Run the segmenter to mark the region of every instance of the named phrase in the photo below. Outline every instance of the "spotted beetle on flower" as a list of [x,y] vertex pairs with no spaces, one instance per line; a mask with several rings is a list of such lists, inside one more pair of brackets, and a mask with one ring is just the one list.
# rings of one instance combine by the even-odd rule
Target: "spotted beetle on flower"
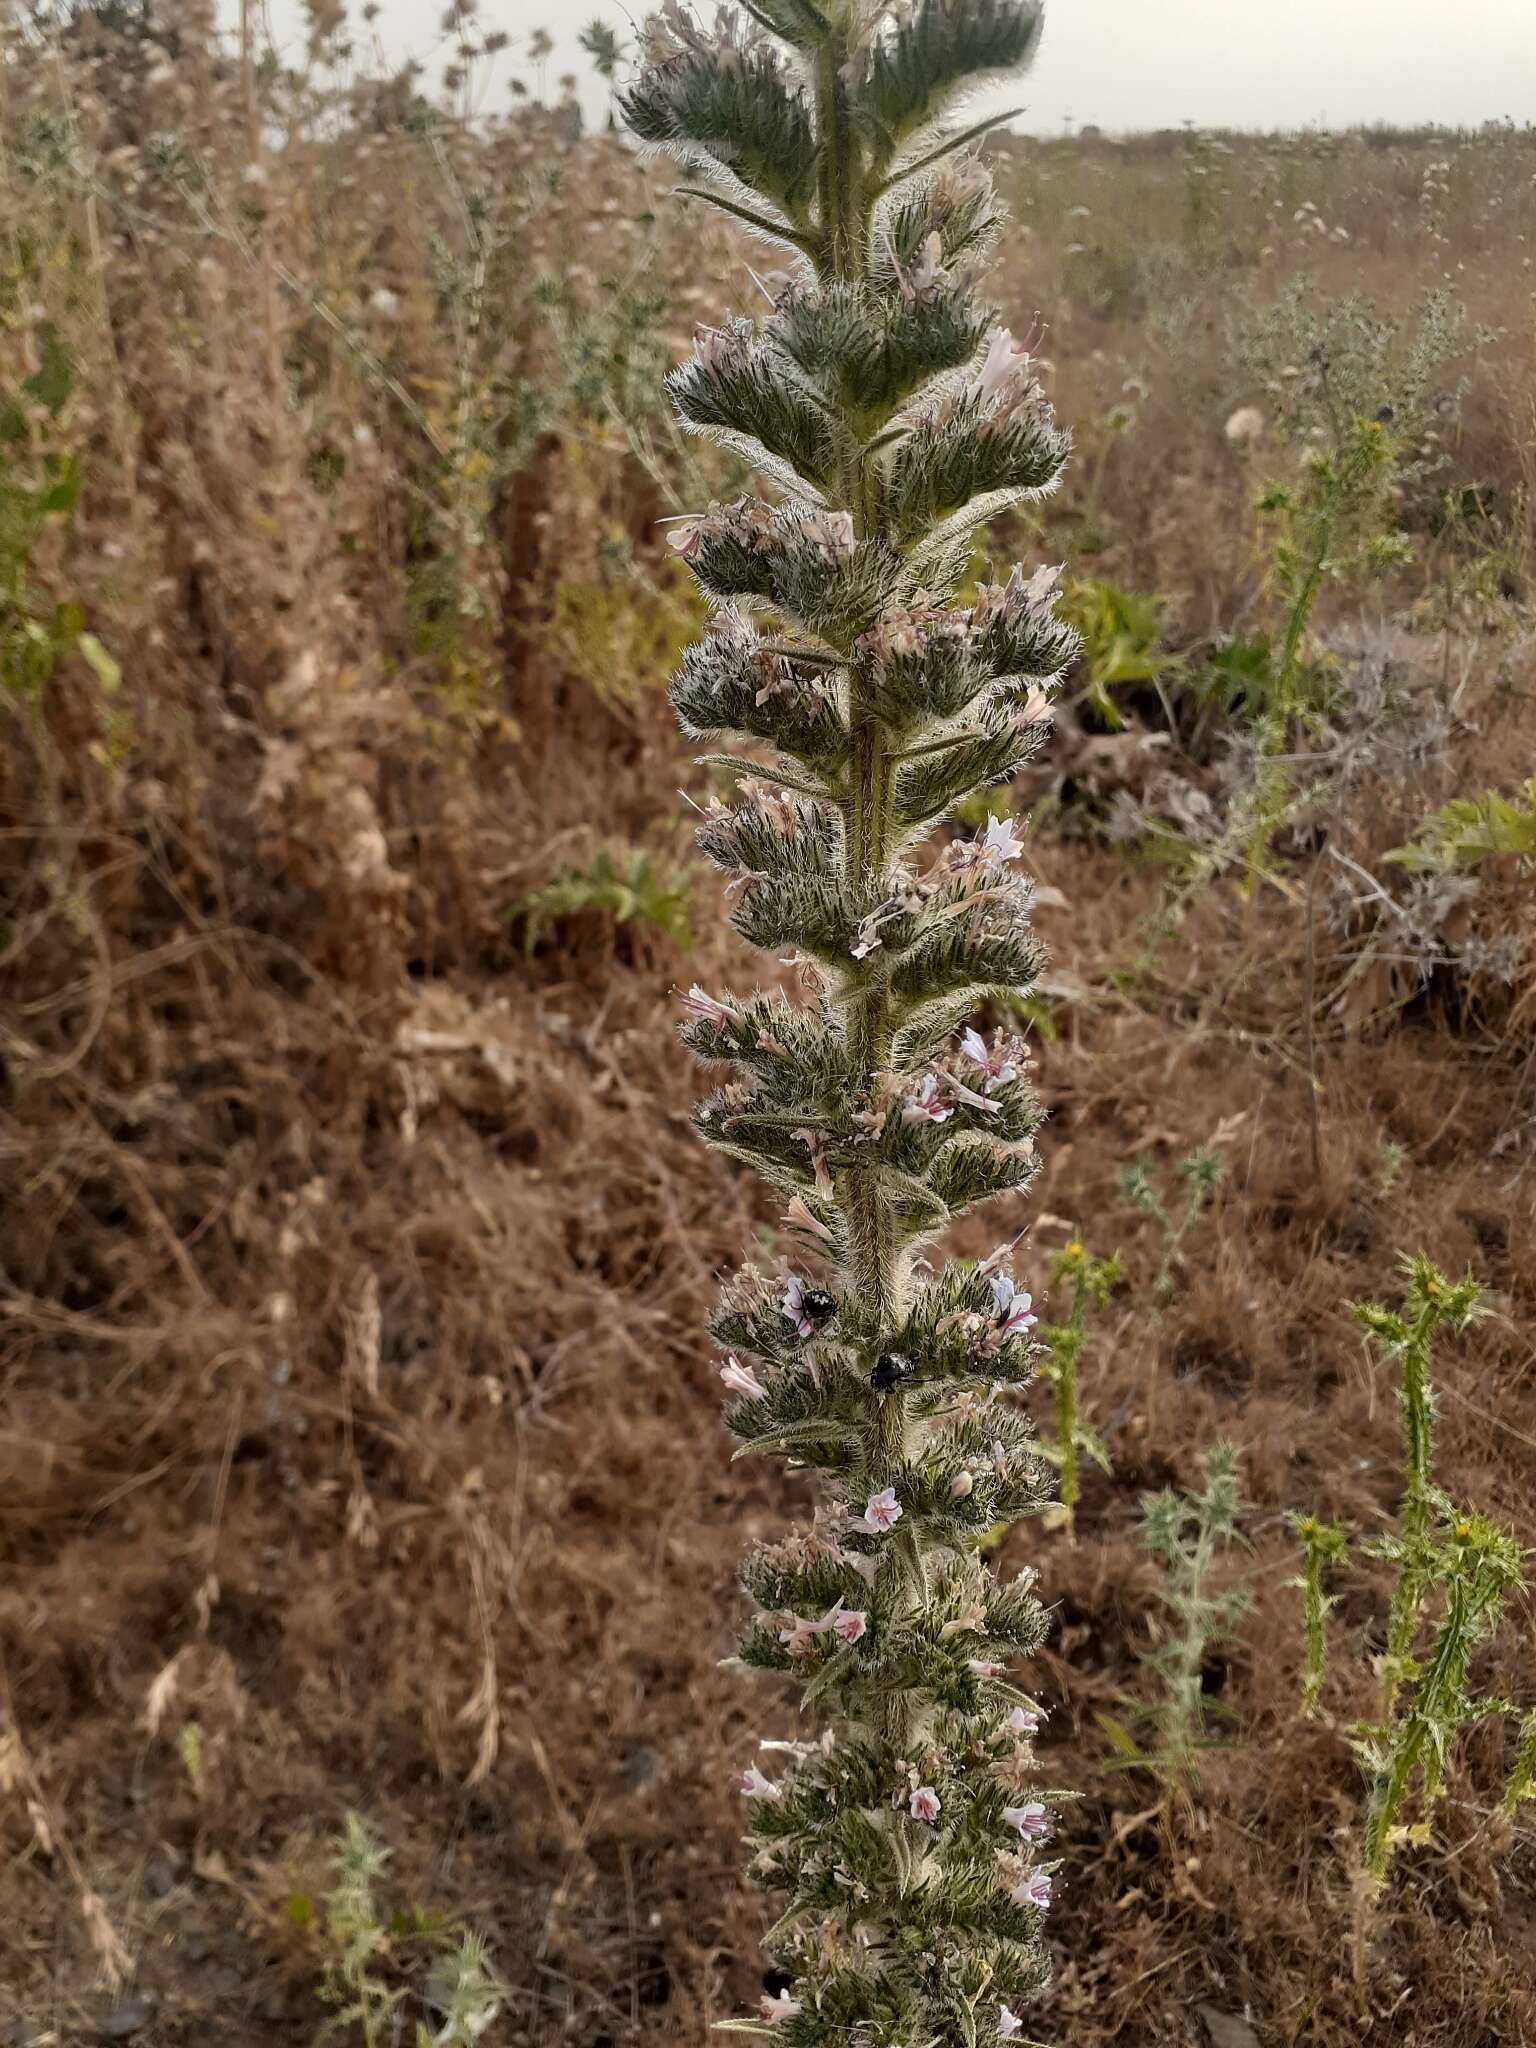
[[672,696],[685,734],[729,749],[709,759],[738,777],[736,797],[705,809],[699,844],[728,875],[731,922],[748,942],[794,965],[803,997],[686,995],[685,1042],[730,1078],[697,1108],[701,1134],[778,1190],[795,1265],[735,1275],[711,1324],[741,1452],[779,1456],[817,1476],[822,1495],[809,1526],[747,1555],[740,1578],[756,1609],[741,1648],[745,1664],[793,1676],[828,1727],[824,1741],[791,1745],[782,1777],[747,1770],[752,1878],[789,1900],[769,1947],[788,1982],[753,2022],[795,2048],[1009,2040],[1047,1979],[1040,1924],[1051,1897],[1052,1802],[1033,1793],[1038,1708],[1012,1676],[1045,1631],[1032,1572],[1002,1583],[983,1560],[1001,1526],[1043,1507],[1049,1478],[1019,1396],[1038,1370],[1033,1305],[1005,1255],[929,1268],[922,1248],[958,1214],[1030,1183],[1039,1115],[1023,1040],[981,1022],[1040,976],[1020,828],[1004,809],[928,854],[924,838],[978,792],[1007,781],[1043,741],[1049,692],[1077,649],[1056,611],[1053,566],[972,584],[975,534],[996,512],[1052,490],[1066,456],[1032,353],[980,295],[979,274],[1002,212],[958,110],[976,83],[1027,64],[1041,29],[1038,0],[761,0],[701,25],[681,0],[666,0],[624,110],[636,135],[683,158],[690,198],[714,204],[775,246],[778,269],[759,284],[767,311],[702,329],[667,385],[680,421],[747,459],[759,488],[672,524],[669,540],[717,609],[710,630],[685,654]]

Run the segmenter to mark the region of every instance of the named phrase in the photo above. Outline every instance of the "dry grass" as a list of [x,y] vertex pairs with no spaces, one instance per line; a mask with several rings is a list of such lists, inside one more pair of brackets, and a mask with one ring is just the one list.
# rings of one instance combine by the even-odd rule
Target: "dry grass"
[[[85,2038],[121,1997],[100,1976],[130,1966],[156,2044],[313,2040],[315,1958],[280,1902],[351,1807],[394,1849],[397,1889],[485,1926],[512,1998],[506,2040],[692,2044],[760,1982],[728,1772],[779,1705],[729,1672],[735,1555],[786,1514],[775,1479],[727,1462],[699,1328],[715,1275],[764,1224],[756,1193],[691,1138],[688,1073],[668,1028],[672,982],[751,973],[703,907],[701,955],[685,961],[642,929],[576,918],[525,959],[513,904],[601,842],[681,857],[679,748],[655,686],[687,613],[657,559],[654,520],[710,490],[654,409],[654,372],[694,317],[742,299],[743,251],[676,215],[622,147],[535,109],[488,139],[411,122],[403,83],[273,83],[255,178],[239,77],[187,13],[181,49],[14,50],[4,81],[5,380],[35,374],[50,321],[75,359],[74,391],[26,448],[79,455],[79,511],[41,536],[27,570],[37,617],[74,602],[123,670],[114,695],[67,649],[37,707],[6,683],[0,797],[1,1157],[6,1223],[0,1251],[0,2016],[29,2040]],[[1214,887],[1172,941],[1143,941],[1162,882],[1092,829],[1103,797],[1161,765],[1220,798],[1222,748],[1169,745],[1155,698],[1134,695],[1130,735],[1062,745],[1033,854],[1047,891],[1054,1035],[1040,1046],[1052,1123],[1034,1233],[1042,1257],[1072,1220],[1128,1265],[1083,1384],[1116,1470],[1088,1475],[1075,1540],[1025,1532],[1060,1609],[1045,1665],[1051,1770],[1076,1791],[1048,2033],[1073,2044],[1198,2041],[1197,2007],[1250,2014],[1264,2043],[1536,2041],[1536,1850],[1491,1816],[1503,1758],[1494,1724],[1470,1740],[1430,1847],[1406,1855],[1369,1991],[1348,1982],[1345,1841],[1360,1795],[1341,1726],[1295,1722],[1299,1644],[1283,1511],[1303,1504],[1374,1527],[1394,1501],[1393,1405],[1343,1311],[1414,1244],[1484,1277],[1497,1313],[1444,1361],[1443,1478],[1536,1541],[1529,970],[1511,988],[1440,961],[1426,984],[1381,916],[1311,917],[1318,1025],[1306,1030],[1310,871],[1376,871],[1430,803],[1530,766],[1526,616],[1532,397],[1528,135],[1245,144],[1051,145],[1008,167],[1025,226],[1004,270],[1009,314],[1049,308],[1059,398],[1082,452],[1046,544],[1099,574],[1174,597],[1174,643],[1193,654],[1257,614],[1250,469],[1221,433],[1234,403],[1224,312],[1308,264],[1401,310],[1447,269],[1492,337],[1472,348],[1451,477],[1491,495],[1487,529],[1431,528],[1398,586],[1335,598],[1328,631],[1342,652],[1390,616],[1410,709],[1299,817],[1252,905]],[[1223,1431],[1242,1443],[1256,1614],[1210,1677],[1241,1734],[1171,1831],[1143,1781],[1107,1773],[1095,1714],[1136,1695],[1152,1606],[1134,1506]],[[1217,1133],[1230,1172],[1164,1315],[1148,1299],[1160,1246],[1117,1195],[1117,1167],[1139,1152],[1168,1162]],[[1338,1716],[1362,1709],[1375,1601],[1360,1583],[1340,1612]],[[1495,874],[1460,918],[1530,938],[1522,877]],[[1480,1675],[1529,1706],[1525,1610]],[[1226,189],[1211,226],[1190,196],[1200,161]],[[1307,198],[1348,245],[1292,221]]]

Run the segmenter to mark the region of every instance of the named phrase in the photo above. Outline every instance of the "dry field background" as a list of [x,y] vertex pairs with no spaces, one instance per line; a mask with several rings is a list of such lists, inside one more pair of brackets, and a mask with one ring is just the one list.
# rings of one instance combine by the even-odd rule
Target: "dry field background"
[[[662,418],[655,385],[694,323],[747,302],[749,250],[666,197],[671,179],[531,98],[494,129],[463,121],[475,60],[435,112],[411,80],[355,74],[321,11],[305,78],[231,61],[196,4],[149,16],[109,8],[53,40],[8,28],[0,80],[0,1736],[0,2023],[17,2042],[301,2043],[318,2036],[322,1858],[354,1809],[390,1850],[389,1899],[482,1927],[510,2000],[489,2041],[691,2044],[762,1989],[730,1775],[784,1704],[731,1670],[737,1552],[786,1516],[777,1481],[729,1460],[701,1324],[715,1275],[768,1227],[754,1189],[694,1140],[670,990],[748,972],[692,851],[678,785],[707,788],[671,726],[662,684],[697,616],[656,523],[734,486]],[[1055,400],[1079,442],[1067,490],[993,546],[1070,564],[1094,655],[1027,790],[1052,973],[1035,1024],[1049,1126],[1030,1242],[1037,1274],[1075,1226],[1126,1268],[1086,1360],[1084,1394],[1114,1468],[1088,1474],[1076,1533],[1016,1531],[1005,1562],[1038,1561],[1057,1619],[1040,1675],[1054,1782],[1071,1788],[1053,2003],[1033,2024],[1061,2044],[1385,2042],[1461,2048],[1536,2040],[1536,1834],[1493,1815],[1507,1758],[1501,1722],[1472,1732],[1427,1846],[1405,1852],[1368,1989],[1349,1978],[1346,1837],[1360,1806],[1345,1724],[1368,1704],[1380,1577],[1349,1577],[1326,1718],[1299,1722],[1293,1506],[1379,1528],[1397,1499],[1395,1406],[1344,1305],[1391,1291],[1400,1248],[1479,1274],[1494,1313],[1443,1357],[1442,1478],[1536,1541],[1536,1028],[1529,872],[1510,859],[1422,880],[1384,861],[1434,806],[1536,769],[1529,508],[1536,481],[1536,139],[1509,132],[1006,143],[999,160],[1015,213],[997,294],[1017,330],[1041,314]],[[1160,937],[1159,825],[1198,844],[1243,764],[1243,717],[1198,681],[1272,615],[1258,489],[1296,464],[1278,424],[1306,358],[1259,378],[1241,340],[1297,282],[1314,310],[1359,290],[1411,341],[1426,288],[1467,311],[1433,355],[1400,518],[1411,559],[1327,590],[1316,622],[1327,709],[1294,731],[1299,797],[1251,898],[1218,873]],[[1241,1446],[1251,1616],[1205,1674],[1231,1733],[1171,1829],[1143,1775],[1111,1772],[1097,1716],[1142,1696],[1160,1604],[1135,1523],[1143,1489],[1195,1480],[1199,1450],[1223,1434]],[[1120,1189],[1133,1159],[1165,1174],[1203,1145],[1226,1167],[1160,1303],[1161,1230]],[[1478,1665],[1483,1689],[1534,1704],[1525,1603]],[[402,1922],[383,1972],[411,1983],[428,1936]],[[1239,406],[1264,414],[1255,440],[1224,431]]]

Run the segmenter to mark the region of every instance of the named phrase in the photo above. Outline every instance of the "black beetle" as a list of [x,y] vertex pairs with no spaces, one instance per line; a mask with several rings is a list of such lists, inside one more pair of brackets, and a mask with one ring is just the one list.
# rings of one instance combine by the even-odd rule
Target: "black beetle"
[[883,1394],[892,1391],[899,1385],[915,1376],[916,1369],[911,1360],[902,1354],[891,1352],[880,1355],[870,1375],[870,1385],[876,1391]]

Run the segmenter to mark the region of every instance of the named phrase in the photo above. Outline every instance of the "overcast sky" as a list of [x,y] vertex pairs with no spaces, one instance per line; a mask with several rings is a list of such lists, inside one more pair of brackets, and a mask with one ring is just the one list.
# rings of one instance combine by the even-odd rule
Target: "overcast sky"
[[[1536,120],[1536,0],[1050,0],[1040,59],[1018,95],[1029,104],[1022,126],[1047,134],[1091,122],[1115,130],[1195,124],[1272,128],[1366,123],[1474,125],[1492,119]],[[541,25],[555,35],[559,49],[546,69],[550,88],[563,70],[590,71],[574,47],[582,24],[599,15],[623,30],[647,12],[646,0],[480,0],[480,20],[515,38],[487,92],[487,106],[503,103],[514,68],[536,84],[524,52],[528,33]],[[439,46],[444,0],[383,0],[379,29],[389,54],[428,56]],[[267,0],[279,44],[293,38],[299,0]],[[583,94],[595,110],[601,95]]]

